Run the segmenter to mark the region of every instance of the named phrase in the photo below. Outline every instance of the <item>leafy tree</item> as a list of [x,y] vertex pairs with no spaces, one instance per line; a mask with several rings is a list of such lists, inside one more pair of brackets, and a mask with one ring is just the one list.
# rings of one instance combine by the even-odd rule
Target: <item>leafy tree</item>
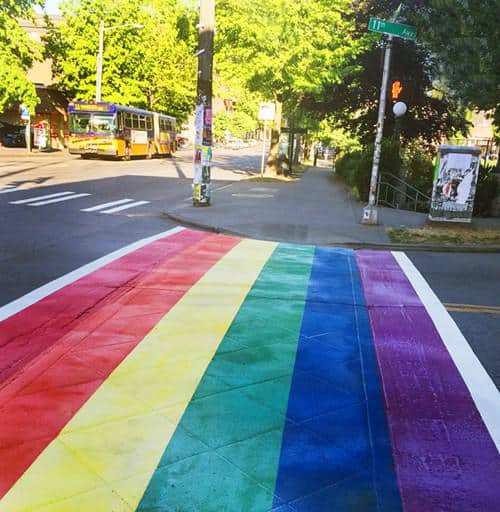
[[25,103],[32,112],[38,101],[34,85],[26,77],[26,73],[35,59],[40,58],[40,47],[30,39],[26,33],[20,26],[18,20],[22,18],[33,18],[32,6],[37,5],[42,5],[42,1],[32,0],[3,0],[0,4],[0,111],[16,102]]
[[[428,144],[433,144],[458,130],[466,130],[465,113],[455,99],[436,90],[431,67],[432,58],[426,49],[413,43],[394,40],[391,67],[391,77],[402,80],[404,94],[408,92],[406,100],[408,107],[408,111],[402,120],[401,132],[403,140],[419,139]],[[362,142],[368,143],[373,140],[377,120],[383,55],[380,45],[376,45],[358,56],[356,63],[361,71],[345,78],[344,82],[327,85],[321,94],[304,98],[304,107],[321,117],[333,113],[338,122],[347,130],[358,135]],[[387,100],[384,133],[387,138],[393,135],[395,128],[395,117],[392,111],[392,102]]]
[[321,120],[318,124],[318,127],[314,134],[315,140],[322,142],[325,146],[335,148],[340,152],[347,152],[360,150],[361,148],[359,141],[343,128],[339,124],[339,123],[332,114]]
[[[367,30],[369,18],[375,16],[386,19],[390,19],[400,4],[399,0],[369,0],[359,2],[356,11],[352,13],[356,34],[364,36],[368,42],[352,63],[342,82],[327,83],[319,93],[309,94],[304,98],[303,107],[320,118],[331,115],[350,133],[356,134],[364,144],[373,141],[377,119],[383,59],[381,35]],[[418,31],[418,39],[416,43],[394,38],[391,65],[391,78],[400,78],[405,89],[404,93],[411,93],[405,98],[409,109],[402,121],[402,132],[403,140],[419,139],[425,143],[431,144],[459,130],[465,130],[466,126],[463,109],[456,97],[449,95],[442,83],[438,83],[434,55],[427,46],[421,44],[422,35]],[[393,135],[395,121],[391,102],[387,102],[384,127],[384,135],[388,137]],[[411,10],[403,8],[402,15],[411,15]],[[419,3],[407,1],[406,5]]]
[[[220,0],[217,5],[217,30],[215,44],[215,69],[224,81],[241,84],[250,90],[261,94],[264,98],[282,103],[284,112],[288,116],[295,114],[304,95],[321,91],[325,83],[338,83],[349,72],[352,58],[364,48],[366,42],[364,37],[354,38],[355,25],[352,19],[353,6],[351,1],[345,0],[238,0]],[[276,147],[278,133],[274,130],[273,137],[274,147]]]
[[494,111],[496,125],[500,127],[500,23],[500,3],[496,0],[426,0],[412,3],[413,8],[409,14],[411,20],[417,25],[419,37],[430,51],[437,57],[434,63],[435,70],[443,79],[449,88],[450,94],[454,94],[468,107]]
[[[112,26],[129,25],[105,32],[103,63],[102,98],[108,101],[166,112],[182,119],[191,111],[194,93],[195,60],[193,56],[194,36],[190,21],[191,12],[178,0],[150,0],[146,2],[139,0],[66,0],[60,7],[66,23],[52,27],[46,39],[46,52],[53,60],[53,70],[59,87],[75,99],[89,100],[95,98],[96,63],[98,47],[98,29],[100,20],[104,21],[106,27]],[[143,25],[142,29],[130,26],[131,23]]]

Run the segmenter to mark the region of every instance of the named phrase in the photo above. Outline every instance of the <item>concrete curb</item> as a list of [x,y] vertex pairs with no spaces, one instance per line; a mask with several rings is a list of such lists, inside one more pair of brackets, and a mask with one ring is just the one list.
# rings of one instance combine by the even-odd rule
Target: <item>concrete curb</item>
[[13,159],[20,158],[18,159],[35,158],[45,158],[52,157],[61,158],[70,157],[66,150],[46,151],[48,152],[40,151],[35,151],[31,152],[23,151],[18,151],[2,150],[0,147],[0,158],[9,158]]
[[[459,253],[500,253],[500,246],[496,245],[445,245],[423,244],[394,244],[390,243],[386,244],[381,243],[359,242],[329,242],[321,245],[326,246],[344,247],[354,249],[362,249],[385,250],[411,252],[436,252]],[[166,212],[162,212],[161,217],[174,222],[183,226],[216,233],[248,238],[249,235],[241,232],[186,219],[177,215]]]

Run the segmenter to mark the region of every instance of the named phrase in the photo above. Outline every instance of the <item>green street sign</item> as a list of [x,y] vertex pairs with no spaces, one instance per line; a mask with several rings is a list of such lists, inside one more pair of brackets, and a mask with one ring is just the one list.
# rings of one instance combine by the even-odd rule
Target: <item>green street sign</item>
[[416,38],[416,27],[404,24],[396,23],[377,18],[372,17],[369,22],[368,29],[372,31],[388,34],[397,37],[414,41]]

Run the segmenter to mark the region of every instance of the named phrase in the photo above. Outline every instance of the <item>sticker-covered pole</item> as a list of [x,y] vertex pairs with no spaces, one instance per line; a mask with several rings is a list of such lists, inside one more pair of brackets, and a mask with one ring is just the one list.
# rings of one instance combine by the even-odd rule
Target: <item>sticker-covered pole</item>
[[386,103],[387,87],[390,67],[392,44],[393,37],[390,34],[387,39],[384,55],[384,60],[382,82],[380,90],[379,105],[376,136],[374,148],[374,154],[371,175],[369,194],[369,200],[368,204],[364,209],[362,223],[367,224],[378,224],[378,215],[376,201],[376,195],[378,180],[378,174],[381,155],[381,150],[385,113]]
[[193,189],[193,206],[209,206],[211,201],[210,187],[211,177],[212,149],[212,78],[213,56],[213,45],[215,18],[215,0],[200,0],[200,8],[198,48],[197,54],[198,60],[197,101],[195,112],[194,168]]

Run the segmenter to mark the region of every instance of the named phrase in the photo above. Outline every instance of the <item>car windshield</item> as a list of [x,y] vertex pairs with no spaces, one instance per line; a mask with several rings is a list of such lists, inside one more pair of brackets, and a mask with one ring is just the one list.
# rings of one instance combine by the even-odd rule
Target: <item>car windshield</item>
[[70,128],[72,132],[85,133],[103,133],[110,134],[114,132],[115,126],[115,116],[107,114],[75,113],[71,115]]

